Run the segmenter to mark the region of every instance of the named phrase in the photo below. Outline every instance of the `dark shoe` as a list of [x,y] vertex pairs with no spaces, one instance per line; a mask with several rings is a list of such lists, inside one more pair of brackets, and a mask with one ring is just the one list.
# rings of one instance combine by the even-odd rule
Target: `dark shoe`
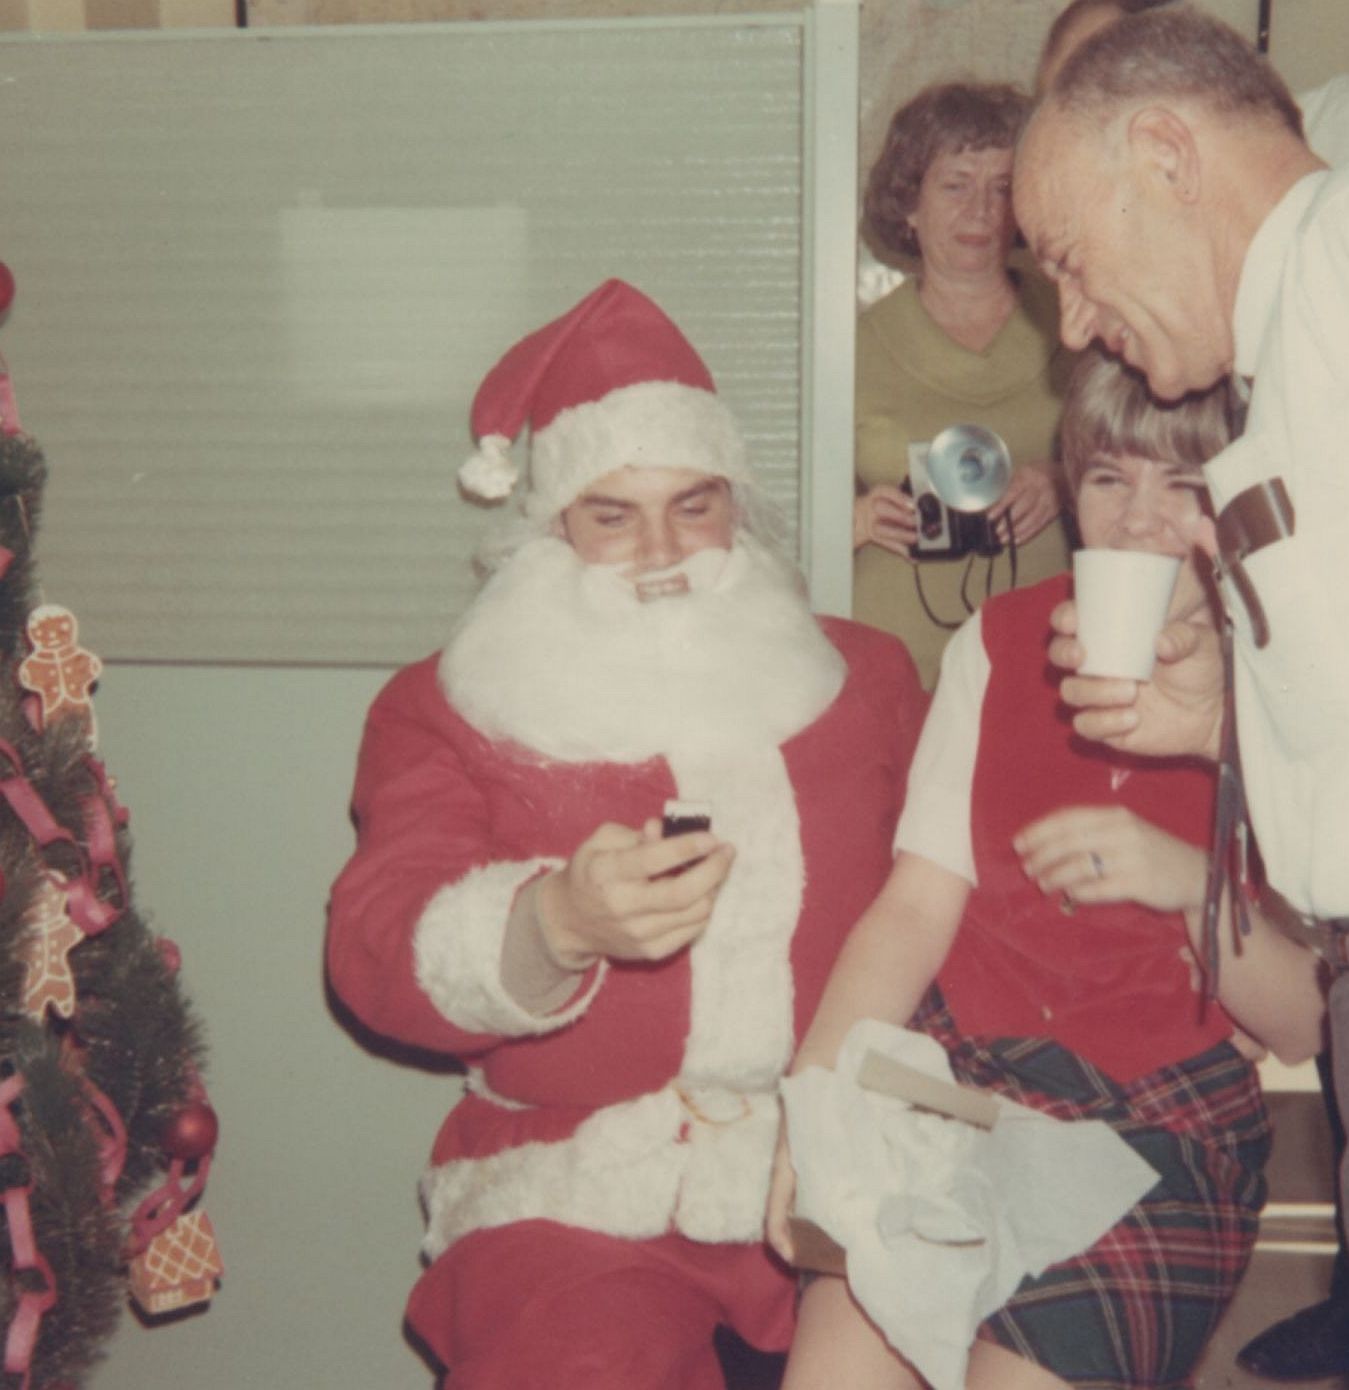
[[1273,1325],[1247,1343],[1237,1354],[1236,1361],[1244,1370],[1263,1378],[1294,1381],[1318,1379],[1349,1373],[1349,1303],[1332,1299],[1303,1309]]

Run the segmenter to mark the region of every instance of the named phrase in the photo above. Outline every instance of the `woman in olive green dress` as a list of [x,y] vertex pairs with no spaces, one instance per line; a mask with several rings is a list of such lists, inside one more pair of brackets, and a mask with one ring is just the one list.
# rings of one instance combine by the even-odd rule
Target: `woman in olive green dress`
[[[883,152],[871,172],[865,202],[866,231],[877,246],[914,264],[914,273],[860,316],[857,353],[853,616],[901,636],[931,687],[949,634],[988,593],[1039,581],[1067,566],[1069,542],[1054,454],[1054,438],[1071,357],[1058,343],[1056,295],[1026,257],[1025,267],[1009,265],[1014,232],[1010,197],[1012,150],[1027,108],[1027,98],[1005,85],[952,83],[927,88],[893,116]],[[906,487],[911,447],[927,444],[944,429],[960,423],[992,429],[1008,447],[1013,465],[1009,488],[987,514],[1004,546],[995,557],[973,554],[942,559],[919,551],[914,501]]]

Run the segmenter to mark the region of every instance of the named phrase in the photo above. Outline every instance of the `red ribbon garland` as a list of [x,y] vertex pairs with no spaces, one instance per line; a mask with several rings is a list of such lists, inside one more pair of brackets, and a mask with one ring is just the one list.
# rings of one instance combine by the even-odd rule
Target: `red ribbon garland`
[[[67,894],[67,913],[86,936],[98,935],[118,920],[124,911],[128,898],[125,875],[116,850],[112,828],[112,816],[102,796],[85,798],[82,803],[90,845],[86,848],[56,821],[49,808],[22,772],[23,761],[12,744],[0,738],[0,755],[11,765],[12,775],[0,779],[0,794],[27,829],[41,850],[58,843],[69,846],[79,860],[80,872],[73,877],[59,876],[59,884]],[[112,876],[115,893],[112,901],[99,897],[99,887],[106,874]]]
[[[98,935],[121,917],[129,900],[124,870],[116,846],[116,829],[128,823],[128,813],[118,800],[101,761],[89,756],[84,764],[95,780],[98,793],[81,799],[85,845],[62,827],[24,773],[22,757],[10,742],[0,738],[0,757],[9,763],[10,776],[0,778],[0,794],[43,850],[56,843],[68,845],[78,859],[81,871],[73,877],[54,873],[65,893],[67,913],[86,936]],[[21,1390],[29,1390],[32,1360],[43,1318],[59,1297],[54,1273],[35,1243],[29,1202],[33,1184],[7,1188],[2,1197],[13,1255],[12,1273],[34,1272],[42,1278],[42,1288],[21,1291],[5,1340],[3,1370],[21,1377]],[[204,1189],[212,1160],[209,1154],[196,1161],[196,1170],[186,1186],[182,1185],[188,1161],[172,1159],[166,1181],[141,1202],[133,1216],[127,1257],[134,1257],[182,1214]],[[87,1119],[99,1147],[102,1201],[109,1204],[125,1162],[127,1138],[124,1122],[113,1104],[76,1064],[77,1074],[89,1108]],[[21,1095],[25,1080],[17,1073],[0,1084],[0,1158],[22,1153],[22,1135],[9,1107]],[[113,901],[100,896],[99,889],[110,877],[114,887]],[[205,1090],[195,1077],[191,1092],[204,1100]]]
[[96,893],[109,876],[114,886],[112,903],[105,899],[94,899],[103,908],[115,907],[113,922],[125,909],[129,896],[125,875],[115,842],[114,813],[102,795],[89,795],[80,800],[85,836],[85,850],[91,871],[88,880],[90,890]]
[[105,765],[91,754],[84,759],[84,765],[96,782],[100,796],[111,813],[116,826],[120,829],[130,822],[130,813],[117,796],[112,778],[108,774]]
[[[116,800],[101,765],[91,758],[85,760],[99,791],[80,800],[87,845],[83,845],[59,823],[24,773],[22,758],[11,743],[0,738],[0,756],[9,763],[10,776],[0,777],[0,794],[42,850],[59,843],[71,847],[81,868],[74,878],[52,872],[66,894],[66,912],[86,936],[98,935],[121,917],[129,900],[124,871],[116,849],[115,826],[125,823],[126,813]],[[34,1188],[32,1182],[7,1188],[2,1198],[12,1255],[11,1278],[27,1273],[40,1277],[40,1287],[21,1287],[4,1342],[3,1370],[20,1378],[21,1390],[29,1390],[33,1358],[43,1318],[58,1300],[57,1283],[50,1264],[37,1247],[29,1202]],[[79,1077],[90,1111],[88,1119],[99,1147],[102,1200],[109,1202],[125,1161],[127,1131],[115,1107],[81,1071]],[[10,1108],[24,1090],[24,1078],[17,1072],[0,1084],[0,1158],[16,1155],[23,1159],[22,1134]],[[100,887],[112,879],[113,901],[100,897]]]
[[125,1124],[113,1103],[90,1078],[76,1059],[71,1068],[83,1091],[88,1108],[86,1122],[93,1135],[100,1157],[100,1198],[105,1206],[110,1207],[114,1204],[115,1186],[124,1169],[128,1146],[128,1138]]
[[[131,1234],[127,1249],[128,1258],[133,1258],[144,1250],[154,1238],[169,1227],[204,1190],[213,1155],[209,1153],[198,1160],[171,1159],[168,1174],[163,1184],[148,1195],[134,1211],[131,1221]],[[193,1068],[188,1089],[188,1100],[208,1104],[205,1086]],[[181,1186],[188,1164],[196,1162],[196,1170],[186,1187]]]
[[[7,1374],[20,1376],[22,1390],[29,1390],[32,1360],[43,1317],[57,1302],[57,1284],[49,1263],[37,1248],[33,1233],[29,1200],[34,1186],[30,1183],[5,1189],[3,1200],[12,1253],[12,1275],[33,1271],[43,1279],[41,1289],[24,1289],[19,1295],[5,1340],[3,1368]],[[22,1136],[10,1107],[24,1090],[24,1078],[16,1073],[0,1084],[0,1157],[16,1154],[22,1156]]]
[[181,1185],[189,1160],[171,1159],[168,1175],[164,1183],[148,1195],[137,1208],[132,1218],[132,1232],[125,1252],[129,1260],[144,1251],[155,1237],[171,1226],[204,1189],[211,1165],[211,1155],[196,1161],[196,1171],[185,1188]]

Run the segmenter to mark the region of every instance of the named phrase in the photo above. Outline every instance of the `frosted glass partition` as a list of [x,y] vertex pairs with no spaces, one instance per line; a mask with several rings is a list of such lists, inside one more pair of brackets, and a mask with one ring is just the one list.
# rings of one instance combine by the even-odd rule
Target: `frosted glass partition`
[[802,513],[803,339],[812,280],[803,270],[807,81],[814,17],[808,12],[745,19],[482,24],[0,40],[0,257],[15,271],[19,295],[0,333],[25,425],[42,443],[53,471],[38,558],[47,597],[77,609],[86,641],[110,660],[379,664],[402,662],[438,645],[473,586],[468,557],[496,516],[459,498],[453,473],[468,449],[467,406],[484,369],[511,342],[612,274],[631,279],[665,305],[704,353],[772,491],[794,520]]

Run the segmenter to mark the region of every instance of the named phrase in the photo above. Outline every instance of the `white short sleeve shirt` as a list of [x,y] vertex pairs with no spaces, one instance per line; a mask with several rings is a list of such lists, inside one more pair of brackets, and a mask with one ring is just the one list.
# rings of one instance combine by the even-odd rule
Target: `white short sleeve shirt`
[[943,651],[940,677],[910,768],[905,804],[895,836],[895,849],[915,853],[977,886],[971,830],[972,791],[983,704],[991,670],[982,636],[981,615],[978,611],[963,623]]
[[1237,371],[1254,379],[1246,432],[1206,467],[1216,509],[1254,482],[1281,476],[1295,509],[1295,534],[1250,556],[1245,567],[1261,598],[1272,631],[1268,645],[1258,649],[1239,597],[1226,595],[1236,630],[1237,725],[1251,817],[1271,882],[1298,908],[1322,916],[1349,916],[1349,170],[1312,173],[1298,182],[1267,218],[1247,251],[1234,312]]

